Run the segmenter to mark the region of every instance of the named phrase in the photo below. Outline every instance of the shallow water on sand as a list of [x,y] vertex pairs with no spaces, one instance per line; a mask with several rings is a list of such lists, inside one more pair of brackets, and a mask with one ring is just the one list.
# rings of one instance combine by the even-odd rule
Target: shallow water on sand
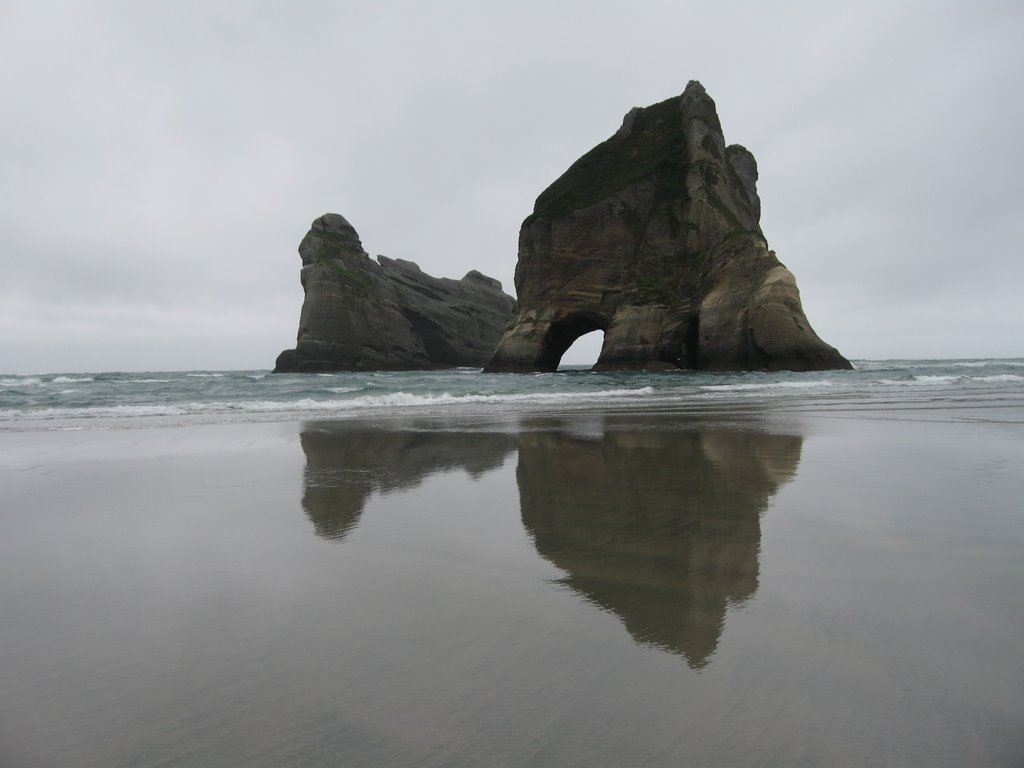
[[444,766],[803,765],[1012,766],[1024,762],[1024,617],[1019,607],[1024,588],[1024,425],[1005,409],[963,422],[884,409],[851,413],[797,409],[704,414],[667,409],[337,421],[0,434],[0,474],[5,500],[0,521],[0,766]]

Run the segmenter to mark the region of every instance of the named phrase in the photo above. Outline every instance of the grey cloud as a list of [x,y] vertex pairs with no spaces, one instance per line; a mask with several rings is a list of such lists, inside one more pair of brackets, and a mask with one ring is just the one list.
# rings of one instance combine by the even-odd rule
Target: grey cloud
[[[765,235],[800,283],[809,317],[821,335],[850,355],[1021,355],[1024,315],[1015,296],[1022,285],[1020,155],[1017,145],[1024,125],[1019,57],[1024,15],[1014,3],[786,4],[733,3],[700,9],[681,2],[647,3],[626,13],[617,4],[562,2],[509,4],[500,8],[477,3],[183,3],[68,2],[0,6],[0,136],[5,172],[0,178],[0,242],[5,278],[0,285],[0,370],[160,367],[151,350],[158,347],[168,367],[266,367],[294,335],[300,301],[296,244],[315,215],[336,210],[354,222],[369,252],[413,259],[430,273],[458,277],[473,267],[494,275],[511,291],[518,227],[539,192],[581,154],[613,132],[627,109],[679,94],[690,78],[700,79],[716,99],[728,140],[746,145],[759,160]],[[65,322],[75,351],[60,342],[58,322]]]

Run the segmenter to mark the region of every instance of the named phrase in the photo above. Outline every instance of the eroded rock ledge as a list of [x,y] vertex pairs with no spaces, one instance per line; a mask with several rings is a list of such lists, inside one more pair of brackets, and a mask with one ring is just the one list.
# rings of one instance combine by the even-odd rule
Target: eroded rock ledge
[[509,320],[515,300],[503,292],[498,281],[473,270],[460,280],[431,277],[413,262],[379,256],[376,262],[367,255],[354,228],[343,216],[330,213],[316,219],[298,248],[302,261],[301,280],[305,294],[301,311],[296,347],[278,355],[274,372],[350,371],[355,370],[411,370],[483,366],[491,356]]
[[555,371],[562,355],[577,337],[594,330],[604,330],[604,343],[595,369],[814,370],[852,367],[844,357],[815,334],[804,313],[794,277],[778,260],[761,232],[756,160],[743,146],[726,146],[714,103],[699,82],[691,81],[683,94],[646,108],[630,110],[617,133],[582,157],[537,198],[534,210],[521,226],[515,283],[519,303],[486,371]]

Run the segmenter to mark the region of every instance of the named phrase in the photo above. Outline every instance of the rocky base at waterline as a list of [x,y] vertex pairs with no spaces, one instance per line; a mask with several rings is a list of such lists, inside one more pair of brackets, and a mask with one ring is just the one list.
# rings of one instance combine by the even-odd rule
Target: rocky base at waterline
[[302,261],[301,280],[305,294],[301,311],[296,347],[278,355],[274,372],[314,372],[365,370],[422,370],[457,367],[481,367],[489,360],[511,316],[514,299],[502,291],[500,282],[473,270],[460,280],[428,276],[413,262],[377,256],[377,262],[368,257],[353,226],[339,214],[326,214],[315,220],[298,248]]
[[627,114],[618,132],[583,156],[537,198],[533,212],[522,224],[515,281],[519,304],[486,371],[552,371],[577,337],[598,329],[605,333],[596,369],[815,370],[851,368],[850,362],[816,335],[805,316],[794,276],[778,260],[761,232],[756,160],[741,145],[726,146],[714,103],[699,82],[691,81],[682,95]]

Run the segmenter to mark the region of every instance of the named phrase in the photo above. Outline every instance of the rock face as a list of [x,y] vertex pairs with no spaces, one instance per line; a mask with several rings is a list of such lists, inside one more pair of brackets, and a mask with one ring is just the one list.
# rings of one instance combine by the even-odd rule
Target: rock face
[[756,189],[757,165],[751,153],[739,145],[726,146],[714,102],[697,81],[691,81],[682,95],[627,114],[618,132],[583,156],[537,198],[534,210],[521,226],[515,282],[519,304],[486,371],[555,371],[562,355],[579,336],[594,330],[604,331],[604,343],[595,369],[814,370],[852,367],[846,359],[814,333],[804,313],[794,277],[769,249],[759,225],[760,203]]
[[298,248],[302,261],[301,281],[306,294],[301,311],[296,348],[279,354],[274,372],[342,371],[347,370],[409,370],[483,366],[492,354],[508,322],[515,301],[501,290],[500,282],[473,270],[459,281],[424,274],[415,263],[378,256],[374,262],[363,249],[357,233],[347,219],[337,214],[326,214],[315,220]]

